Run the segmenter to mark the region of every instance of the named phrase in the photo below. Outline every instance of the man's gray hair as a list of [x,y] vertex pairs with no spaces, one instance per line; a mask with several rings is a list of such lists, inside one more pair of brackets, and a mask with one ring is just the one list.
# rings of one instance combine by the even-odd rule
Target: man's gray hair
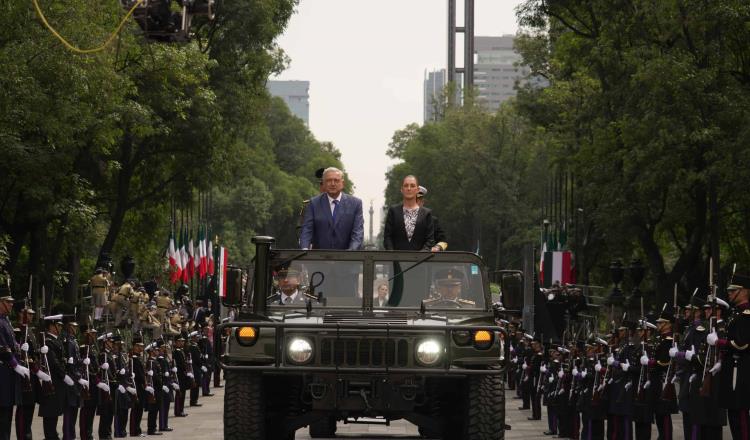
[[335,167],[329,167],[325,169],[323,173],[323,176],[324,178],[326,174],[334,172],[339,174],[342,179],[343,179],[344,175],[343,171]]

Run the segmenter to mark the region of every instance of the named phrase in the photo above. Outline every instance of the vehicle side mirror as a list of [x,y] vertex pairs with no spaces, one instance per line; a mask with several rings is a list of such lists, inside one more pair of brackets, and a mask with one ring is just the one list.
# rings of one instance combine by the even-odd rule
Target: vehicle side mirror
[[240,268],[233,266],[227,266],[225,281],[226,283],[225,288],[225,295],[222,299],[222,304],[226,307],[237,307],[243,305],[242,271]]
[[524,305],[523,284],[523,276],[517,272],[512,272],[510,273],[502,273],[501,278],[501,296],[503,305],[505,309],[513,309],[518,310],[522,309]]

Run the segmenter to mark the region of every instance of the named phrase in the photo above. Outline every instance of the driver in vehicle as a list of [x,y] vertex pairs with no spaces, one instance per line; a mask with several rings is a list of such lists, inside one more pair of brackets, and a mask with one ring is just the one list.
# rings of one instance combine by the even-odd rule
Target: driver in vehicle
[[300,274],[297,270],[289,268],[280,270],[277,274],[276,278],[278,285],[278,291],[268,299],[268,303],[279,305],[305,305],[308,299],[317,303],[317,298],[299,290],[300,283],[299,278]]
[[454,307],[458,308],[465,307],[472,307],[477,306],[475,302],[471,300],[461,298],[465,277],[464,272],[454,269],[446,269],[435,272],[434,281],[436,291],[434,296],[424,301],[425,306],[442,307]]

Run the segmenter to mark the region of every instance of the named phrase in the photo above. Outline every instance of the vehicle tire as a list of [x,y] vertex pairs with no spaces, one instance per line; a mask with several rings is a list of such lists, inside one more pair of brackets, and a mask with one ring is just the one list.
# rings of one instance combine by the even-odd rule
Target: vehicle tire
[[336,427],[336,418],[333,416],[328,416],[311,423],[309,426],[309,434],[311,438],[328,438],[335,437]]
[[224,421],[224,440],[266,440],[265,429],[265,404],[262,375],[232,371],[226,371],[225,376]]
[[[504,383],[501,374],[492,375],[476,375],[468,377],[468,385],[466,405],[466,414],[464,430],[465,435],[461,438],[475,440],[504,440],[505,412]],[[496,370],[501,367],[491,367]]]

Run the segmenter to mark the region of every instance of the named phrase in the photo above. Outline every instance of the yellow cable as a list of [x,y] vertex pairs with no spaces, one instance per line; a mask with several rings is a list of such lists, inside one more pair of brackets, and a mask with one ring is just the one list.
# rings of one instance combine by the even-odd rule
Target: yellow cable
[[40,7],[37,0],[32,0],[37,13],[43,23],[53,35],[61,41],[66,47],[72,51],[83,54],[87,54],[100,51],[106,48],[113,40],[121,30],[128,18],[132,15],[134,11],[144,0],[136,0],[136,2],[119,24],[115,30],[102,45],[94,48],[86,49],[81,49],[72,45],[63,37],[49,24]]

